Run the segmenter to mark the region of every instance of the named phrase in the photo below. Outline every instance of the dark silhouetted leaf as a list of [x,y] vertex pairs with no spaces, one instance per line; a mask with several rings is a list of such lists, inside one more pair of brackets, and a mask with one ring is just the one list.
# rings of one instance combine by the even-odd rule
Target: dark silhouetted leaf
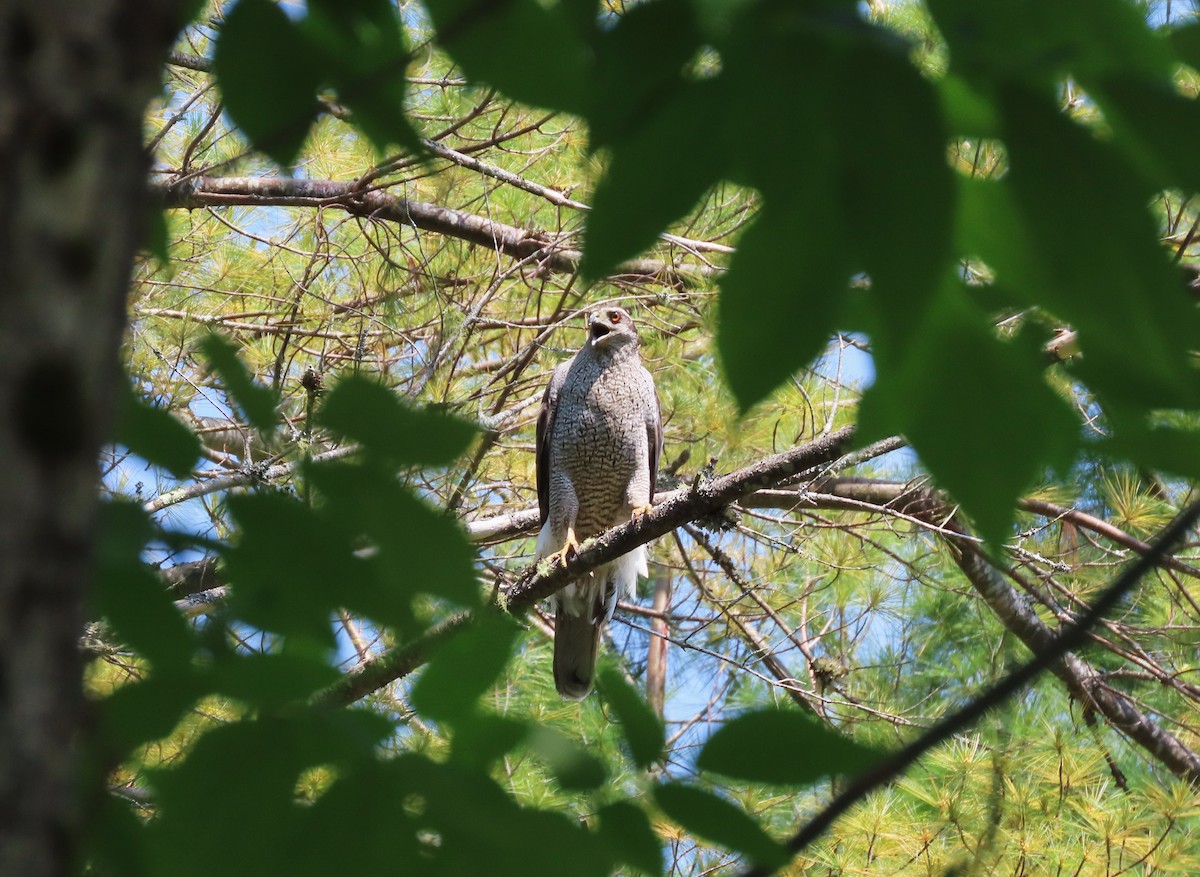
[[796,711],[770,709],[744,714],[725,723],[706,741],[696,763],[699,768],[743,780],[766,783],[804,786],[831,775],[856,774],[873,763],[881,756],[878,751],[857,743],[809,717]]
[[930,0],[928,6],[949,46],[955,67],[982,81],[1009,79],[1044,85],[1056,84],[1068,74],[1080,77],[1115,74],[1143,77],[1162,77],[1170,74],[1170,57],[1162,41],[1150,32],[1137,5],[1119,0],[1062,0],[1052,3],[1024,0],[1001,4],[961,2],[957,0]]
[[193,676],[158,673],[153,676],[124,685],[99,703],[101,735],[108,755],[120,757],[149,742],[165,737],[170,734],[204,691]]
[[299,26],[319,55],[318,65],[324,80],[336,91],[340,102],[351,110],[350,121],[361,130],[381,154],[392,144],[398,144],[418,153],[423,150],[420,138],[404,114],[406,84],[405,73],[410,57],[404,32],[395,4],[384,0],[309,0],[307,15]]
[[116,501],[101,504],[97,587],[93,595],[95,611],[105,618],[121,643],[134,649],[156,669],[178,669],[186,667],[192,655],[193,639],[189,626],[177,609],[163,584],[141,559],[141,554],[154,530],[145,512],[135,503]]
[[1115,134],[1114,147],[1123,150],[1134,165],[1146,175],[1151,189],[1181,188],[1191,192],[1200,191],[1200,169],[1194,159],[1194,150],[1187,148],[1200,137],[1200,101],[1180,95],[1171,83],[1148,83],[1136,81],[1106,80],[1093,86],[1102,100],[1106,120],[1111,124]]
[[214,56],[214,70],[221,88],[226,110],[234,122],[256,146],[281,165],[288,166],[294,161],[306,137],[316,109],[314,94],[320,78],[320,70],[311,57],[311,47],[281,8],[269,0],[240,0],[225,16]]
[[1026,229],[1025,242],[1038,260],[1039,270],[1021,277],[1022,262],[1007,247],[981,254],[1008,288],[1025,293],[1029,304],[1043,306],[1077,330],[1083,358],[1073,368],[1110,404],[1129,404],[1143,411],[1147,407],[1189,407],[1200,402],[1189,353],[1200,331],[1200,317],[1157,240],[1156,226],[1146,206],[1150,191],[1113,147],[1063,116],[1054,103],[1014,89],[1004,94],[1005,137],[1013,166],[1004,184],[1010,187],[1020,224]]
[[[787,377],[817,356],[838,326],[851,269],[834,189],[826,185],[810,191],[804,202],[781,208],[769,203],[741,239],[727,274],[721,279],[717,344],[726,379],[742,411],[764,398]],[[780,269],[779,254],[788,253],[787,268]]]
[[161,466],[178,478],[186,478],[200,454],[201,446],[197,436],[181,422],[167,411],[152,404],[138,395],[125,381],[120,381],[118,386],[119,402],[117,417],[116,441],[149,462]]
[[482,695],[493,687],[509,658],[519,629],[509,617],[494,612],[486,612],[452,638],[440,646],[412,689],[411,702],[420,711],[431,718],[453,722],[469,715]]
[[483,596],[474,567],[475,552],[458,521],[415,497],[388,472],[366,464],[327,463],[310,465],[307,470],[309,479],[327,501],[321,508],[322,519],[367,537],[377,550],[368,563],[372,575],[341,583],[341,605],[359,611],[384,624],[392,625],[407,637],[418,632],[412,626],[412,602],[418,594],[432,594],[468,607],[480,605]]
[[[952,172],[945,158],[947,135],[939,103],[928,80],[916,70],[901,49],[883,41],[861,45],[847,55],[838,86],[846,98],[832,104],[840,135],[841,187],[838,202],[853,224],[854,265],[864,267],[871,279],[872,300],[887,314],[879,325],[911,342],[909,333],[935,295],[950,266],[953,214],[955,203]],[[841,289],[830,288],[825,295],[841,296]],[[880,155],[880,143],[887,143],[886,157]]]
[[1170,43],[1180,60],[1195,69],[1200,70],[1200,23],[1194,22],[1174,29],[1169,32],[1168,37]]
[[272,710],[302,702],[314,693],[340,678],[337,670],[318,658],[293,654],[260,653],[240,654],[224,654],[208,671],[204,678],[214,691],[234,698],[259,709]]
[[574,791],[589,791],[600,787],[608,778],[608,771],[604,762],[588,753],[577,744],[558,732],[546,727],[534,727],[527,745],[543,760],[562,788]]
[[757,864],[774,869],[783,867],[792,857],[787,849],[773,839],[748,815],[739,807],[711,793],[695,787],[674,783],[654,787],[654,801],[671,820],[700,837],[744,854]]
[[610,664],[600,668],[597,678],[598,687],[607,705],[617,717],[634,763],[642,769],[647,769],[661,758],[665,744],[664,728],[661,721],[638,692],[632,688],[618,669]]
[[920,344],[877,345],[878,378],[863,400],[860,413],[861,442],[896,433],[904,434],[940,484],[961,504],[990,545],[999,546],[1006,536],[1018,496],[1053,467],[1064,472],[1074,458],[1079,440],[1079,423],[1069,406],[1045,384],[1043,355],[1036,345],[998,340],[986,319],[968,298],[968,290],[951,278],[944,282],[935,304],[926,312],[925,321],[912,327]]
[[[717,93],[713,83],[702,82],[676,86],[659,99],[663,104],[612,144],[610,161],[592,196],[592,209],[587,218],[582,274],[594,280],[649,246],[669,223],[683,216],[719,178],[726,161],[720,153],[721,141],[712,136],[709,114]],[[692,144],[687,150],[665,153],[663,143],[679,140]]]
[[661,841],[655,833],[648,817],[642,809],[627,801],[618,801],[601,808],[597,813],[599,821],[599,837],[610,845],[620,859],[648,875],[659,875],[663,873],[663,854]]
[[234,861],[240,873],[274,873],[281,856],[307,826],[294,792],[301,770],[320,765],[355,767],[368,764],[379,741],[392,731],[389,721],[361,710],[326,712],[304,711],[283,719],[271,718],[237,722],[215,728],[202,736],[181,764],[169,770],[156,770],[150,777],[160,811],[152,827],[153,850],[158,873],[202,875],[224,870]]
[[349,532],[319,517],[295,499],[282,494],[231,495],[226,502],[241,531],[238,539],[225,553],[225,567],[233,588],[230,608],[243,619],[263,629],[290,635],[300,635],[333,647],[334,643],[330,614],[345,603],[343,596],[348,584],[361,588],[370,580],[370,566],[353,555]]
[[1100,451],[1116,457],[1131,460],[1151,470],[1168,472],[1191,479],[1200,480],[1200,432],[1166,427],[1134,427],[1123,424],[1115,435],[1098,443]]
[[[697,31],[693,5],[687,0],[656,0],[628,8],[610,27],[597,30],[594,40],[594,68],[589,77],[593,101],[587,114],[590,149],[594,150],[621,142],[651,122],[662,128],[656,121],[666,112],[675,115],[668,107],[685,81],[685,65],[694,57],[701,38]],[[687,160],[683,150],[663,150],[664,142],[689,142],[689,148],[704,147],[703,142],[692,141],[681,129],[670,133],[658,145],[654,166],[670,169],[675,160]],[[712,106],[700,114],[702,120],[718,108]],[[621,94],[621,100],[612,100],[614,94]],[[640,197],[627,205],[646,200]]]
[[524,721],[505,715],[478,713],[454,725],[452,737],[451,759],[469,768],[486,769],[513,749],[530,734],[530,725]]
[[[588,48],[564,4],[549,6],[533,0],[510,0],[501,4],[484,0],[432,0],[426,5],[443,46],[471,79],[493,85],[510,97],[523,103],[581,114],[587,110],[585,94],[588,70]],[[526,44],[538,48],[522,55],[519,63],[515,63],[511,47],[495,37],[497,33],[519,34]]]
[[238,356],[236,345],[219,334],[209,334],[201,343],[200,349],[215,371],[220,375],[224,388],[252,425],[262,433],[269,434],[277,423],[276,411],[279,401],[274,391],[256,382]]
[[362,443],[369,453],[379,458],[404,465],[441,466],[449,464],[466,450],[478,430],[474,425],[454,415],[431,408],[413,408],[402,402],[390,391],[376,382],[363,378],[351,377],[343,380],[329,392],[318,414],[320,422],[339,433]]

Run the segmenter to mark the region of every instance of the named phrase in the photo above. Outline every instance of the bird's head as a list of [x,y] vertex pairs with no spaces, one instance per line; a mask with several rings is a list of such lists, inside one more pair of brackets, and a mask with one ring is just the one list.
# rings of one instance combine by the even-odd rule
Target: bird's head
[[637,331],[629,312],[620,307],[612,306],[598,309],[592,312],[588,320],[589,344],[596,351],[614,350],[632,345],[636,349],[638,341]]

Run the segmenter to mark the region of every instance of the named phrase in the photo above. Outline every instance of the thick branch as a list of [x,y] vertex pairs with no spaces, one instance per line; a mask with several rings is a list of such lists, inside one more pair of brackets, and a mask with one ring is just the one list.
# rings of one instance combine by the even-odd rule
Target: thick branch
[[[825,832],[840,815],[869,794],[899,776],[932,748],[975,723],[993,708],[1015,696],[1045,670],[1051,669],[1070,653],[1086,644],[1090,629],[1106,615],[1188,530],[1200,516],[1200,501],[1187,509],[1166,529],[1147,554],[1140,557],[1106,589],[1077,623],[1066,626],[1055,636],[1049,638],[1030,660],[971,702],[943,719],[913,742],[894,753],[854,780],[826,807],[789,839],[786,847],[796,854]],[[770,871],[755,867],[745,871],[743,877],[765,877]],[[1181,774],[1193,782],[1200,782],[1200,773],[1193,771]]]
[[[567,235],[510,226],[473,214],[401,197],[377,190],[361,190],[354,182],[268,177],[221,178],[201,176],[178,181],[159,180],[152,183],[152,191],[165,208],[195,208],[233,206],[315,206],[339,208],[354,216],[397,223],[466,241],[518,259],[535,258],[541,269],[565,273],[576,273],[583,253],[566,243]],[[650,259],[639,259],[620,264],[612,275],[634,280],[655,280],[675,284],[692,285],[716,273],[710,266],[683,266]]]
[[[798,448],[770,457],[736,472],[676,493],[639,519],[614,528],[584,543],[579,553],[564,565],[535,564],[526,569],[514,584],[499,593],[497,603],[509,610],[526,608],[565,586],[568,582],[685,523],[701,518],[766,485],[777,484],[838,459],[852,439],[854,429],[847,427]],[[348,704],[410,673],[428,659],[431,650],[458,629],[470,623],[470,614],[461,614],[439,625],[417,640],[391,649],[360,665],[320,695],[318,701],[327,704]]]

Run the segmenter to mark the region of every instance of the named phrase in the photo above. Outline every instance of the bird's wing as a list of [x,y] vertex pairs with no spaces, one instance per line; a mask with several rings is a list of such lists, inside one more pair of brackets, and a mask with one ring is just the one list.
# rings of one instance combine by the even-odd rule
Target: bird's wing
[[648,439],[649,457],[649,493],[651,503],[654,499],[656,478],[663,445],[663,428],[660,404],[655,384],[649,371],[643,367],[644,377],[649,386],[649,395],[653,402],[652,409],[647,414],[646,426]]
[[550,445],[559,394],[564,383],[571,363],[569,361],[559,365],[554,371],[543,395],[536,426],[536,477],[540,522],[545,523],[549,514],[550,465]]

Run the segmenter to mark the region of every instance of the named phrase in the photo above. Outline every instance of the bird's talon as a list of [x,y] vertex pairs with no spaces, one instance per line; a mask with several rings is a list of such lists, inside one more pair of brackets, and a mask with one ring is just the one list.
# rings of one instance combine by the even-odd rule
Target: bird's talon
[[636,506],[632,509],[631,516],[632,521],[636,523],[638,522],[653,509],[653,504],[646,504],[644,505]]

